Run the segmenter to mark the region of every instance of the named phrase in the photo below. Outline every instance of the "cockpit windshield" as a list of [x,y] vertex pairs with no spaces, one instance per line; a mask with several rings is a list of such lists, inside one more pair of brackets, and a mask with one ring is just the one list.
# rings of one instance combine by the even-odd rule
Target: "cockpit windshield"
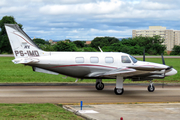
[[138,62],[137,61],[136,58],[132,57],[134,56],[129,55],[131,59],[133,62],[134,63]]

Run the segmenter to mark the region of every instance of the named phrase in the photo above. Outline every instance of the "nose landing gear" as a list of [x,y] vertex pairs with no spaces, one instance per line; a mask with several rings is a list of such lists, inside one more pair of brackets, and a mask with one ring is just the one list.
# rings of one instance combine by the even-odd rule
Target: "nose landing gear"
[[114,91],[114,93],[117,95],[122,95],[124,92],[124,88],[116,88],[115,86]]

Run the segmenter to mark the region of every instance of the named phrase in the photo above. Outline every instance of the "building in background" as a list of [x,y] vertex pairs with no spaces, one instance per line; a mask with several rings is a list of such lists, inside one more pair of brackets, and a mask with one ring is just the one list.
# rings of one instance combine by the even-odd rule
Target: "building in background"
[[132,37],[140,36],[140,35],[145,37],[146,36],[153,37],[155,35],[159,35],[166,40],[164,42],[163,44],[166,45],[167,49],[167,51],[172,51],[172,49],[174,46],[175,45],[180,45],[180,31],[178,30],[167,30],[166,27],[158,26],[149,26],[149,30],[132,30]]
[[50,39],[49,42],[52,46],[53,45],[57,43],[58,42],[54,42],[54,41]]
[[87,41],[83,44],[88,45],[92,44],[91,43],[91,41]]

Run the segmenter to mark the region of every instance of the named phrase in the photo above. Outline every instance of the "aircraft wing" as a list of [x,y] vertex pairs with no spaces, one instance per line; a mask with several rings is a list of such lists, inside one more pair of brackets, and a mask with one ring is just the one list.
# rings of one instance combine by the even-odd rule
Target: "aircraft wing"
[[129,68],[124,68],[122,69],[114,70],[104,73],[103,76],[110,76],[108,77],[112,76],[116,76],[119,75],[123,77],[127,77],[140,75],[147,74],[153,71],[143,71]]
[[89,77],[111,77],[119,75],[123,77],[131,77],[141,75],[141,76],[144,75],[149,75],[147,74],[151,75],[162,74],[162,71],[160,70],[164,70],[168,68],[167,67],[163,67],[149,66],[127,66],[129,67],[125,67],[117,69],[102,73],[91,73]]

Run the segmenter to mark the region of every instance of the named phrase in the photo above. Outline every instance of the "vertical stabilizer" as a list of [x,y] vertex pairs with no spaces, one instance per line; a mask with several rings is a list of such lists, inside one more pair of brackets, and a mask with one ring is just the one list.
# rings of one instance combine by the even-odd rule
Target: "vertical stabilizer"
[[38,57],[42,55],[43,53],[44,55],[44,51],[43,51],[36,46],[36,45],[26,33],[22,30],[21,30],[17,24],[5,24],[5,26],[7,33],[11,46],[13,52],[15,57],[16,58],[33,57]]

